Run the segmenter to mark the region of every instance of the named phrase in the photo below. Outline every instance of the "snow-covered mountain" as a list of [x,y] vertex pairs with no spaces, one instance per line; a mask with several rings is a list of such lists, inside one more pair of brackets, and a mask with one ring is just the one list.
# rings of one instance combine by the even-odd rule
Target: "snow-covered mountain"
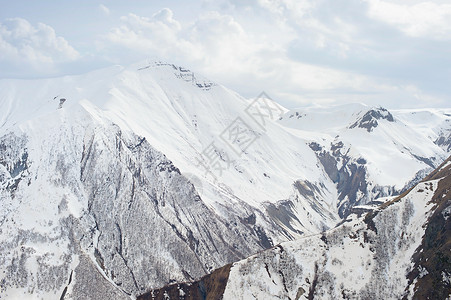
[[333,227],[351,212],[352,207],[401,192],[449,155],[451,110],[394,111],[358,105],[287,110],[263,94],[258,98],[249,100],[184,68],[160,62],[138,64],[128,67],[116,66],[82,75],[38,80],[0,80],[0,91],[0,271],[1,295],[7,298],[25,296],[39,298],[127,298],[169,283],[195,280],[215,269],[282,242],[317,233]]
[[448,299],[451,294],[451,256],[449,247],[451,230],[451,157],[425,180],[417,185],[406,194],[380,206],[367,206],[356,209],[337,227],[328,231],[281,244],[243,260],[217,270],[195,283],[171,285],[142,296],[138,299],[198,299],[202,298],[213,299],[373,299]]
[[450,130],[451,120],[449,110],[399,110],[390,112],[382,107],[371,108],[361,104],[353,104],[327,108],[312,108],[290,111],[281,118],[280,122],[300,136],[307,136],[311,149],[315,152],[325,171],[333,182],[337,184],[339,213],[341,217],[346,216],[355,205],[368,203],[378,198],[398,194],[417,182],[429,172],[437,167],[449,154]]

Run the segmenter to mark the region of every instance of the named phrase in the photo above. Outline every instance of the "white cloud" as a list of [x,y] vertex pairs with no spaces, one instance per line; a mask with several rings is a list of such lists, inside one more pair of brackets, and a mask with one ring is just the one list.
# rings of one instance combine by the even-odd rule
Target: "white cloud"
[[[305,102],[317,99],[341,102],[359,101],[396,107],[444,105],[449,101],[449,85],[440,80],[449,76],[449,57],[445,54],[449,48],[451,16],[449,16],[449,5],[430,2],[426,3],[415,0],[402,0],[387,9],[379,7],[379,18],[374,17],[373,4],[388,3],[377,0],[338,0],[334,1],[292,0],[259,0],[260,5],[277,21],[272,23],[283,24],[296,32],[294,39],[283,46],[289,54],[286,58],[287,68],[292,69],[286,77],[284,94],[295,102],[297,98]],[[313,66],[310,77],[305,78],[305,65]],[[406,13],[407,17],[398,18],[401,12]],[[311,89],[304,89],[306,81]],[[400,23],[391,23],[386,20]]]
[[[165,9],[148,18],[130,14],[121,18],[122,26],[113,29],[107,36],[109,41],[126,47],[132,51],[137,51],[160,57],[164,59],[172,60],[176,57],[188,64],[194,65],[198,69],[226,83],[231,81],[242,81],[247,78],[272,81],[276,79],[285,82],[291,81],[295,78],[302,79],[304,83],[308,82],[311,88],[328,85],[337,78],[337,72],[328,71],[314,66],[303,65],[297,69],[294,68],[302,64],[293,63],[286,59],[284,44],[279,43],[281,38],[277,37],[278,33],[266,33],[263,40],[261,35],[246,31],[232,16],[221,14],[215,11],[204,13],[193,22],[183,26],[174,18],[172,13],[169,9]],[[324,82],[325,77],[335,79]],[[281,73],[288,77],[282,78]],[[288,69],[294,72],[289,74]]]
[[307,0],[258,0],[259,5],[261,6],[282,18],[286,18],[291,15],[296,17],[297,21],[300,21],[308,15],[317,4],[315,1]]
[[31,66],[35,68],[39,68],[44,66],[47,68],[53,68],[56,63],[71,61],[75,60],[81,56],[63,37],[57,36],[53,28],[43,23],[38,23],[37,26],[34,26],[24,19],[18,18],[13,19],[8,19],[0,24],[0,65],[6,64],[18,67],[23,66]]
[[191,23],[182,25],[179,21],[175,20],[172,11],[166,8],[156,13],[150,18],[143,17],[132,14],[121,17],[121,26],[112,29],[107,36],[108,41],[127,48],[131,51],[170,60],[176,60],[197,65],[200,70],[206,68],[210,70],[223,69],[230,71],[239,67],[242,71],[248,64],[249,58],[260,48],[236,21],[232,16],[222,15],[217,12],[208,12],[202,15]]
[[[127,64],[148,58],[161,59],[191,68],[217,82],[234,89],[247,97],[252,97],[264,90],[274,98],[291,106],[315,102],[363,102],[398,107],[430,104],[445,105],[451,90],[447,81],[451,59],[448,54],[450,47],[447,5],[419,0],[343,0],[326,1],[306,0],[250,0],[203,1],[202,6],[191,5],[187,8],[162,9],[152,15],[126,14],[119,19],[107,18],[86,21],[86,26],[78,27],[71,34],[86,54],[81,56],[63,37],[57,36],[53,28],[43,24],[31,24],[23,19],[10,19],[0,23],[0,73],[2,77],[26,73],[38,76],[55,75],[87,71],[110,63]],[[98,13],[109,14],[110,8],[118,11],[117,6],[109,2],[108,7],[98,3],[92,6]],[[98,31],[82,32],[93,27],[88,24],[96,24]],[[70,31],[66,31],[67,37],[71,38]]]
[[180,52],[191,52],[192,44],[183,39],[181,35],[181,25],[173,17],[173,13],[168,9],[163,9],[149,18],[136,15],[131,13],[120,18],[122,25],[112,29],[107,35],[107,40],[116,44],[127,48],[134,52],[143,53],[156,56],[165,57],[170,54],[178,56],[178,49],[185,49]]
[[394,26],[406,34],[413,37],[427,37],[436,39],[451,40],[451,4],[445,4],[435,3],[430,1],[412,4],[399,4],[394,2],[378,0],[368,0],[370,6],[369,15],[374,18]]
[[106,15],[110,15],[110,9],[106,6],[102,4],[99,5],[99,10]]
[[311,48],[325,59],[332,57],[341,60],[351,59],[356,51],[370,51],[371,44],[360,30],[359,25],[344,21],[345,17],[337,15],[332,18],[328,15],[315,16],[315,6],[308,1],[299,2],[289,1],[285,3],[268,0],[262,1],[264,6],[276,20],[269,27],[264,17],[250,27],[244,25],[246,22],[229,14],[222,14],[216,11],[205,12],[189,22],[184,23],[176,19],[170,9],[163,9],[149,18],[131,14],[121,18],[121,26],[112,29],[106,37],[112,48],[119,46],[127,48],[127,55],[137,57],[141,55],[160,58],[170,62],[181,63],[196,69],[214,80],[238,90],[246,96],[251,97],[263,90],[291,106],[314,102],[318,103],[341,102],[367,102],[375,104],[384,104],[391,103],[395,106],[411,105],[410,101],[426,103],[432,99],[418,87],[406,89],[383,78],[376,78],[356,72],[295,59],[286,53],[292,42],[302,37],[300,47]]

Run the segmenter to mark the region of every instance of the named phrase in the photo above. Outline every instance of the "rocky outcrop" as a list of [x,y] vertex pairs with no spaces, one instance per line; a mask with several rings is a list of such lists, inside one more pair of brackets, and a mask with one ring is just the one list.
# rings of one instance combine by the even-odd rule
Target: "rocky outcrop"
[[365,129],[369,132],[373,131],[374,128],[378,126],[378,121],[382,120],[386,120],[389,122],[393,122],[395,121],[392,114],[386,109],[381,107],[373,109],[372,109],[368,111],[360,118],[354,123],[350,126],[351,130],[353,128],[361,128]]
[[189,82],[200,89],[207,91],[211,89],[212,87],[217,85],[215,83],[200,76],[195,74],[195,73],[188,69],[169,63],[158,61],[160,62],[155,62],[144,67],[139,68],[138,71],[144,70],[153,67],[167,66],[171,68],[176,78]]
[[159,289],[153,290],[136,298],[139,300],[162,300],[173,299],[194,300],[201,299],[218,300],[222,299],[223,292],[224,292],[229,275],[231,265],[229,264],[218,269],[203,277],[198,281],[191,283],[187,283],[173,284]]
[[[338,208],[338,212],[341,217],[346,217],[350,212],[353,206],[357,205],[361,202],[371,198],[370,194],[373,192],[377,193],[377,187],[375,187],[373,191],[368,188],[367,179],[367,172],[365,167],[366,161],[364,158],[354,158],[348,155],[349,150],[342,151],[344,147],[343,142],[338,142],[330,145],[330,150],[316,143],[310,143],[310,148],[315,152],[325,171],[332,181],[337,185],[338,197],[339,201]],[[375,197],[382,196],[387,196],[389,195],[378,195]]]
[[447,130],[446,132],[442,132],[442,134],[434,141],[438,146],[442,147],[445,151],[450,152],[451,150],[451,130]]

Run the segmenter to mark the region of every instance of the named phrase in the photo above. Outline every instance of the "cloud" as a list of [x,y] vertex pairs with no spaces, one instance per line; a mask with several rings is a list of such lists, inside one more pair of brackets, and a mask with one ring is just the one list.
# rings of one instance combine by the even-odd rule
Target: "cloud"
[[[392,107],[401,107],[444,103],[443,98],[427,93],[428,83],[424,74],[435,58],[423,56],[428,52],[416,41],[383,22],[369,18],[369,4],[361,1],[337,0],[332,4],[319,1],[285,1],[259,0],[260,6],[233,4],[229,14],[216,11],[203,12],[189,22],[182,22],[176,19],[172,11],[166,8],[148,18],[132,14],[121,17],[121,26],[113,28],[107,36],[110,47],[125,47],[128,51],[121,51],[133,56],[155,57],[193,67],[212,79],[238,90],[247,97],[251,97],[263,90],[290,107],[310,103],[365,102],[376,105],[380,104]],[[435,80],[434,76],[429,76],[431,85]],[[258,16],[247,20],[250,15]],[[441,55],[445,59],[446,50]]]
[[[130,14],[121,18],[122,23],[120,27],[113,28],[107,36],[108,41],[127,48],[132,51],[144,53],[160,57],[164,59],[172,59],[176,57],[210,74],[221,77],[221,73],[230,79],[230,74],[234,74],[242,79],[246,76],[250,78],[269,79],[275,77],[280,78],[276,67],[286,65],[290,70],[295,65],[285,60],[285,47],[279,43],[280,38],[276,32],[270,37],[267,32],[262,36],[245,30],[242,26],[234,17],[214,11],[207,12],[201,15],[190,24],[182,24],[175,19],[171,10],[164,9],[154,14],[151,18],[141,17],[134,14]],[[336,74],[329,76],[323,69],[305,65],[302,69],[306,69],[305,74],[322,73],[316,77],[336,77]],[[322,84],[318,81],[313,84],[315,76],[305,76],[314,87]],[[298,69],[296,76],[300,73]],[[281,73],[288,75],[285,71]]]
[[[316,66],[341,74],[337,82],[345,82],[342,89],[333,89],[337,101],[347,101],[343,98],[354,99],[359,96],[363,102],[391,103],[392,106],[419,105],[428,106],[432,103],[446,105],[451,89],[444,79],[451,75],[449,50],[451,46],[448,31],[450,19],[448,15],[448,5],[432,3],[416,3],[399,1],[404,4],[389,3],[389,8],[379,6],[376,15],[374,5],[383,5],[388,3],[376,0],[338,0],[331,2],[327,1],[259,0],[260,7],[265,9],[270,15],[269,19],[274,19],[295,31],[294,38],[285,44],[288,61]],[[324,97],[331,89],[322,90],[319,86],[315,93],[307,93],[316,97]],[[405,13],[413,18],[397,18],[399,13]],[[349,83],[344,78],[360,78]],[[406,86],[415,87],[415,93],[413,88],[405,88]],[[298,89],[305,96],[304,92]]]
[[108,16],[109,14],[110,16],[110,9],[104,5],[102,4],[99,5],[99,10],[103,13]]
[[412,5],[404,4],[400,4],[388,1],[374,0],[368,0],[370,5],[369,16],[373,18],[394,26],[406,34],[413,37],[424,37],[441,40],[451,40],[451,4],[442,4],[431,2],[432,1],[417,3]]
[[57,63],[62,63],[78,59],[80,55],[63,37],[57,36],[54,29],[46,24],[40,23],[34,26],[24,19],[20,18],[12,18],[0,23],[0,66],[9,66],[4,69],[10,69],[12,73],[25,66],[28,66],[37,69],[43,68],[53,69]]
[[[274,98],[291,107],[311,103],[323,103],[364,102],[375,105],[380,104],[388,107],[446,105],[451,93],[451,87],[446,81],[451,75],[449,50],[451,43],[447,37],[447,5],[435,4],[426,7],[424,17],[419,12],[419,0],[393,2],[370,0],[250,0],[246,1],[223,0],[218,1],[203,1],[201,6],[189,5],[189,9],[174,7],[161,9],[150,15],[127,13],[118,19],[108,18],[95,34],[87,35],[76,45],[83,45],[84,54],[80,55],[64,38],[57,36],[53,28],[43,24],[31,24],[23,19],[10,19],[0,24],[0,76],[22,72],[32,72],[41,76],[83,72],[112,63],[127,64],[149,58],[161,59],[194,69],[215,81],[238,91],[246,97],[252,97],[264,90]],[[405,8],[421,26],[413,31],[415,21],[408,23],[409,18],[395,18]],[[97,3],[92,7],[99,9],[93,15],[98,16],[99,10],[108,13],[109,8]],[[391,11],[385,16],[382,11],[387,2]],[[436,21],[430,15],[437,12],[437,8],[442,9]]]
[[149,18],[131,14],[121,17],[121,26],[113,28],[106,37],[107,42],[124,47],[135,53],[196,65],[200,69],[236,71],[237,66],[241,70],[249,65],[248,60],[261,47],[251,39],[242,27],[231,16],[212,11],[203,14],[190,23],[183,25],[174,18],[173,12],[169,9],[165,8]]
[[154,14],[151,18],[143,17],[131,13],[120,18],[121,26],[113,28],[106,36],[107,40],[112,43],[129,49],[136,53],[165,57],[169,54],[176,55],[178,51],[173,51],[179,49],[184,49],[183,53],[191,50],[192,45],[184,39],[181,34],[181,26],[179,22],[174,19],[172,11],[168,9],[164,9]]

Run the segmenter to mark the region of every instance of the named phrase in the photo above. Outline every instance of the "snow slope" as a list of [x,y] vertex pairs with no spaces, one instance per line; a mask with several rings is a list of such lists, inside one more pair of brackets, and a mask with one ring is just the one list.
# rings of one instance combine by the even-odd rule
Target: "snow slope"
[[[262,214],[242,204],[239,211],[231,207],[221,216],[212,211],[200,198],[194,187],[164,155],[153,148],[145,138],[123,131],[116,125],[104,119],[96,119],[81,106],[73,108],[70,113],[63,109],[43,117],[45,121],[33,120],[20,125],[21,129],[3,136],[0,140],[0,157],[1,199],[2,207],[0,239],[2,296],[9,298],[30,293],[37,298],[54,298],[66,294],[69,298],[82,299],[87,295],[100,299],[116,288],[118,295],[114,298],[123,298],[172,281],[193,280],[215,268],[270,246],[270,236],[277,236],[278,230],[268,222]],[[267,222],[266,230],[254,222],[242,221],[250,214]],[[98,277],[97,281],[85,281],[94,274]]]
[[437,181],[419,184],[401,203],[396,203],[377,215],[373,220],[376,231],[371,230],[363,217],[359,218],[352,216],[344,224],[325,233],[287,243],[283,243],[272,250],[249,258],[233,265],[224,295],[224,299],[255,299],[296,298],[297,294],[311,294],[318,298],[327,299],[347,298],[396,299],[402,298],[408,282],[406,275],[413,265],[410,260],[416,248],[420,245],[424,230],[422,226],[430,215],[433,204],[428,204],[437,188]]

